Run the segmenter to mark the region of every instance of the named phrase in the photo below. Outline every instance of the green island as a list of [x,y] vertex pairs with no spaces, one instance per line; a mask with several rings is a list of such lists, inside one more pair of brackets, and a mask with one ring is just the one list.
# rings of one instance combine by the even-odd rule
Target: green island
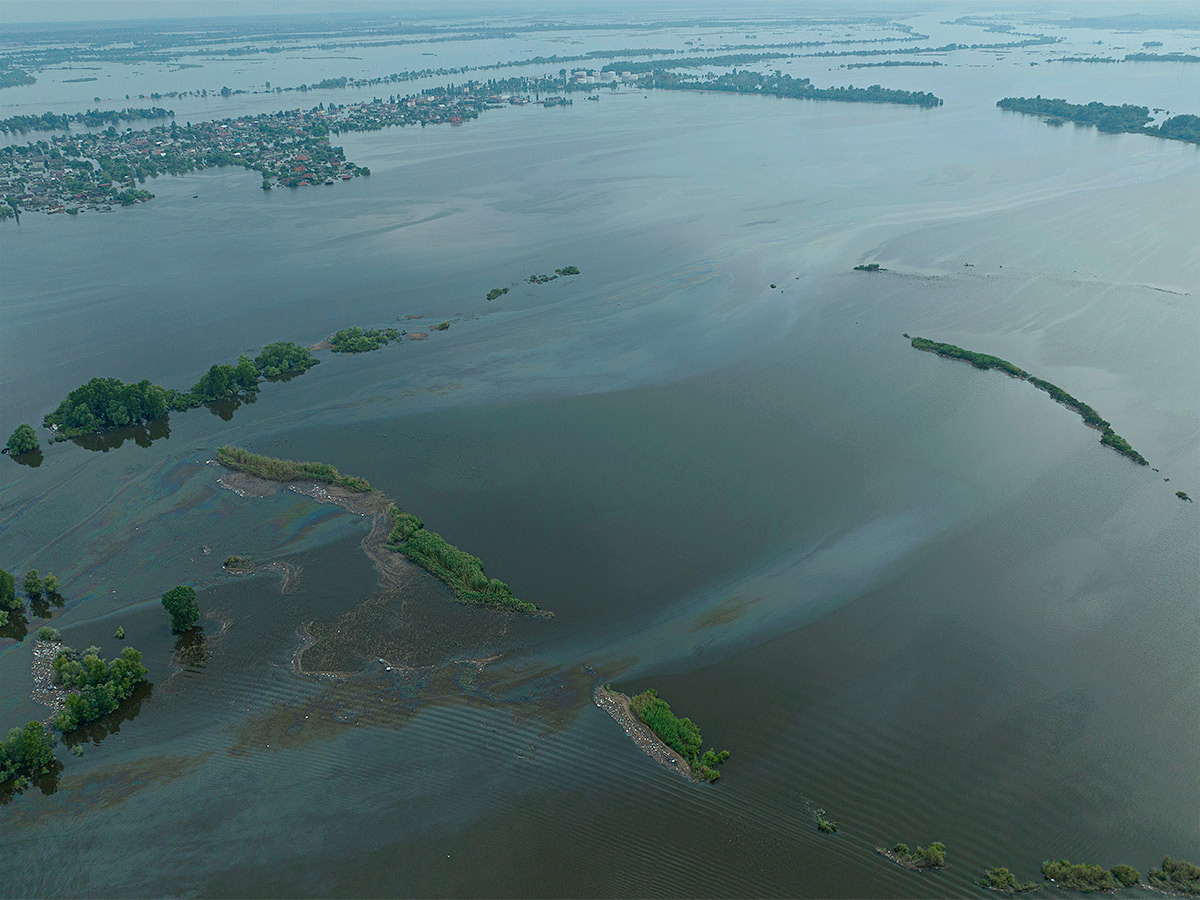
[[[556,273],[552,275],[544,274],[531,274],[524,280],[528,283],[533,284],[543,284],[548,283],[560,277],[566,277],[580,274],[580,269],[575,266],[567,266],[553,270]],[[489,299],[494,299],[489,295]]]
[[22,133],[41,130],[69,130],[73,122],[88,127],[115,126],[127,121],[152,120],[174,118],[174,111],[161,108],[152,108],[128,108],[120,110],[89,110],[80,113],[58,114],[49,111],[40,115],[18,115],[0,119],[0,133]]
[[358,353],[374,351],[393,341],[398,341],[402,335],[396,328],[368,329],[354,326],[338,331],[329,340],[332,351],[338,353]]
[[688,763],[694,776],[710,783],[717,781],[721,776],[716,767],[729,759],[729,750],[717,752],[711,749],[701,754],[703,744],[700,730],[690,718],[675,716],[667,702],[659,697],[656,689],[648,689],[630,698],[630,709],[665,744],[681,756]]
[[1019,882],[1011,871],[1005,867],[994,867],[986,870],[983,877],[977,883],[982,887],[1008,894],[1032,892],[1040,888],[1036,882]]
[[72,648],[63,646],[55,656],[52,664],[54,681],[64,689],[74,691],[68,695],[62,708],[53,719],[55,728],[66,733],[115,710],[121,702],[129,697],[148,672],[147,668],[142,664],[140,651],[127,646],[119,656],[108,662],[101,657],[99,647],[90,647],[81,654]]
[[889,271],[885,268],[882,268],[879,263],[869,263],[865,264],[861,264],[854,267],[854,271],[860,271],[877,273],[878,272],[884,272]]
[[927,847],[918,847],[914,850],[910,849],[906,843],[897,843],[889,850],[883,847],[877,847],[876,851],[902,866],[911,869],[941,869],[947,866],[945,845],[940,842],[933,842]]
[[502,288],[493,288],[487,292],[486,299],[490,301],[494,300],[508,293],[509,289],[507,286]]
[[400,553],[439,579],[451,589],[458,600],[466,605],[506,609],[529,615],[552,617],[553,613],[542,610],[535,604],[517,599],[507,584],[495,578],[488,578],[479,559],[449,543],[438,534],[427,530],[419,517],[402,511],[393,505],[389,511],[394,524],[387,545],[390,550]]
[[1184,491],[1176,491],[1176,497],[1186,502],[1192,502],[1192,498]]
[[[25,621],[25,600],[16,594],[17,576],[0,567],[0,629],[10,624],[10,617],[16,620],[14,624],[23,630],[16,636],[19,640],[24,634],[23,628]],[[52,602],[62,600],[59,590],[59,581],[55,575],[47,573],[43,576],[35,569],[31,569],[26,574],[21,584],[34,614],[39,615],[34,608],[45,601],[43,597]]]
[[656,72],[649,76],[643,76],[642,82],[654,81],[643,86],[664,89],[743,93],[799,99],[853,102],[889,103],[918,106],[927,108],[941,106],[943,101],[931,93],[888,89],[876,84],[866,88],[844,87],[816,88],[808,78],[793,79],[790,75],[777,73],[769,74],[736,70],[712,79],[695,78],[670,72]]
[[16,428],[4,447],[3,452],[10,455],[17,456],[32,452],[39,446],[36,434],[31,425],[24,423]]
[[1140,882],[1142,874],[1128,865],[1115,865],[1109,871],[1096,864],[1073,864],[1064,859],[1043,861],[1041,868],[1043,877],[1057,886],[1082,892],[1095,892],[1111,890],[1121,887],[1130,887]]
[[821,833],[828,834],[835,834],[838,830],[838,824],[835,822],[826,818],[826,811],[822,808],[818,808],[813,811],[816,819],[817,830]]
[[[553,613],[541,609],[535,604],[517,599],[507,584],[484,574],[482,561],[449,543],[437,533],[426,530],[421,519],[389,503],[387,512],[393,525],[386,543],[387,549],[401,554],[439,579],[451,589],[458,601],[466,605],[499,609],[546,618],[553,617]],[[225,446],[217,449],[217,461],[224,467],[276,482],[314,481],[340,488],[355,494],[374,493],[367,479],[341,474],[334,466],[324,463],[284,460],[256,454],[242,448]]]
[[1130,133],[1200,144],[1200,116],[1185,114],[1169,117],[1156,126],[1150,126],[1151,116],[1148,107],[1125,104],[1117,106],[1094,102],[1086,104],[1074,104],[1062,99],[1010,97],[999,100],[996,105],[1000,108],[1025,114],[1042,116],[1050,124],[1061,124],[1066,121],[1095,127],[1104,133]]
[[1100,442],[1142,466],[1149,465],[1143,456],[1132,448],[1124,438],[1114,432],[1109,422],[1105,420],[1092,408],[1055,385],[1035,377],[1012,363],[994,356],[973,352],[951,344],[932,341],[921,337],[910,337],[912,348],[928,352],[932,352],[944,357],[968,361],[978,369],[996,369],[1031,384],[1050,395],[1054,400],[1071,409],[1080,415],[1085,424],[1102,432]]
[[210,402],[243,398],[258,391],[260,380],[301,373],[317,363],[308,350],[290,342],[279,342],[265,346],[256,359],[241,355],[236,365],[214,364],[189,391],[172,390],[145,380],[135,383],[126,383],[114,378],[94,378],[68,394],[55,410],[44,417],[44,424],[54,431],[54,442],[164,418],[171,411],[184,411]]
[[253,453],[240,447],[225,446],[217,449],[217,461],[226,468],[244,472],[266,480],[279,482],[312,481],[333,485],[355,492],[364,493],[372,490],[368,480],[358,477],[342,475],[334,466],[324,463],[284,460]]
[[235,555],[230,555],[223,561],[223,568],[231,572],[238,573],[252,571],[256,568],[252,560],[246,557]]

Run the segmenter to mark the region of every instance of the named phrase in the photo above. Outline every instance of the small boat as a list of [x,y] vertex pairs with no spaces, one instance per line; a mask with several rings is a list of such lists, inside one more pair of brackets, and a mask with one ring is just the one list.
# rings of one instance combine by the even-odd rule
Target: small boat
[[327,177],[324,182],[325,185],[332,185],[336,182],[335,181],[332,177]]
[[341,175],[342,180],[347,181],[352,179],[353,175],[349,173],[345,173]]

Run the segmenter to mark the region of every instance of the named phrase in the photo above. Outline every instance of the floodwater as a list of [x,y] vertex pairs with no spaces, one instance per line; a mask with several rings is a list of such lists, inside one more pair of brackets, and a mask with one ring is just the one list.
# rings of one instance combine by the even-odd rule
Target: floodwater
[[[789,63],[819,83],[873,83],[939,93],[940,110],[629,90],[567,107],[490,110],[465,126],[342,135],[347,158],[371,168],[371,178],[309,191],[258,191],[258,173],[224,170],[153,181],[155,201],[106,216],[25,216],[0,228],[3,428],[39,418],[94,374],[187,387],[209,366],[278,339],[310,344],[347,325],[451,328],[367,355],[335,357],[235,410],[192,410],[145,434],[115,435],[98,449],[56,443],[38,467],[0,464],[2,565],[57,573],[66,603],[44,611],[69,643],[117,653],[116,626],[146,655],[151,685],[84,737],[81,758],[60,747],[61,776],[0,806],[6,895],[968,896],[984,867],[1003,865],[1032,880],[1045,857],[1139,867],[1200,855],[1200,521],[1176,489],[1200,497],[1200,219],[1200,150],[1189,145],[1045,124],[993,108],[1000,96],[1037,93],[1195,111],[1195,76],[1177,66],[1028,66],[1027,57],[964,56],[943,68],[830,73]],[[221,488],[213,450],[231,442],[275,456],[326,461],[368,480],[556,618],[526,621],[457,606],[445,588],[416,569],[386,597],[362,548],[366,519],[285,490],[248,498]],[[596,677],[631,692],[653,686],[731,757],[716,786],[692,786],[645,757],[590,699]],[[910,349],[904,331],[1003,356],[1091,404],[1158,469],[1139,468],[1101,445],[1077,417],[1028,385]],[[28,699],[33,617],[0,640],[3,722],[19,724],[44,712]],[[204,634],[173,640],[156,598],[179,582],[199,587]],[[951,869],[909,873],[872,852],[875,845],[946,843]],[[297,566],[298,577],[223,575],[219,563],[233,553]],[[585,35],[586,47],[679,45],[673,35]],[[304,653],[348,678],[296,674],[304,633],[334,637]],[[943,12],[915,22],[938,42],[1003,38],[938,27]],[[583,274],[532,286],[523,277],[567,265]],[[816,833],[814,807],[841,825],[835,837]],[[851,272],[862,261],[879,261],[888,273]],[[532,56],[524,39],[503,52]]]

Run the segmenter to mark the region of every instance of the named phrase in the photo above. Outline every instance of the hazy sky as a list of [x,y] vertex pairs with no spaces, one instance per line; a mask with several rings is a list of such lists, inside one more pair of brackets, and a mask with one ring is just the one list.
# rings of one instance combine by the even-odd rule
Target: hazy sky
[[403,8],[406,4],[382,3],[377,0],[34,0],[0,0],[0,22],[42,22],[108,20],[147,18],[190,18],[245,15],[287,15],[306,12],[317,13],[346,12]]
[[[508,13],[520,8],[565,11],[577,4],[572,0],[417,0],[0,0],[0,23],[57,22],[159,18],[195,18],[249,15],[278,15],[377,12],[398,12],[410,15],[438,8],[485,13],[491,8]],[[1006,6],[1028,9],[1031,5],[1059,11],[1085,4],[1099,12],[1148,12],[1152,9],[1166,10],[1195,9],[1197,0],[1047,0],[947,0],[939,5],[968,8],[981,5],[991,11]],[[926,0],[795,0],[755,0],[749,5],[759,8],[793,7],[797,12],[843,8],[894,10],[932,5]],[[746,11],[743,3],[727,0],[651,0],[644,5],[661,10],[674,7],[674,12],[714,5]],[[592,12],[606,4],[588,0],[587,5]],[[612,6],[641,5],[627,1]]]

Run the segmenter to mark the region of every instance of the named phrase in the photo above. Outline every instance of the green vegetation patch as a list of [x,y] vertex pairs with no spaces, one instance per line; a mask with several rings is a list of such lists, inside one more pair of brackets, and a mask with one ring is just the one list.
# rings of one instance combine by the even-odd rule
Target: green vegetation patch
[[872,272],[874,273],[887,271],[887,269],[881,267],[879,263],[869,263],[855,266],[853,270],[857,271]]
[[452,590],[459,601],[467,605],[499,608],[530,615],[549,617],[554,614],[542,610],[535,604],[517,599],[507,584],[497,579],[490,579],[484,574],[482,561],[452,545],[438,534],[425,529],[422,520],[393,506],[390,511],[394,525],[388,544],[389,549],[402,554],[441,580]]
[[61,635],[59,631],[52,627],[44,625],[40,627],[36,633],[36,639],[40,642],[51,642],[56,643],[61,642]]
[[817,830],[821,833],[828,834],[835,834],[838,830],[838,824],[835,822],[826,818],[826,811],[822,808],[816,808],[814,812],[816,819]]
[[1141,875],[1137,870],[1127,865],[1114,865],[1110,871],[1096,864],[1073,864],[1064,859],[1044,861],[1041,868],[1044,878],[1058,886],[1082,892],[1097,892],[1111,890],[1121,887],[1128,887],[1140,883]]
[[183,633],[194,627],[199,618],[199,608],[196,598],[196,591],[191,587],[180,585],[166,591],[160,600],[170,619],[172,633]]
[[224,560],[223,567],[229,571],[238,572],[242,572],[249,571],[255,568],[254,564],[249,558],[241,556],[231,555]]
[[[997,107],[1026,114],[1044,116],[1048,124],[1060,124],[1065,121],[1093,127],[1107,133],[1134,133],[1200,144],[1200,116],[1187,114],[1170,117],[1157,126],[1150,126],[1151,116],[1148,107],[1125,104],[1117,106],[1094,102],[1086,104],[1074,104],[1062,99],[1038,98],[1009,97],[996,102]],[[1152,58],[1153,54],[1135,54],[1125,58],[1129,60],[1136,56]]]
[[648,689],[630,698],[630,706],[635,715],[645,724],[668,746],[685,759],[695,775],[710,783],[719,779],[720,774],[716,767],[726,761],[730,755],[727,750],[716,752],[711,749],[701,754],[702,740],[700,730],[690,718],[674,716],[667,702],[659,697],[656,689]]
[[1010,894],[1017,893],[1028,893],[1038,889],[1039,885],[1034,882],[1019,882],[1014,874],[1005,867],[994,867],[985,871],[983,878],[977,882],[981,886],[993,890]]
[[54,750],[55,737],[41,722],[31,721],[23,728],[18,727],[11,729],[5,739],[0,742],[0,784],[12,780],[29,778],[48,773],[55,760]]
[[240,354],[236,364],[214,364],[187,392],[170,389],[146,380],[129,384],[115,378],[94,378],[70,392],[54,411],[44,417],[44,424],[55,430],[55,441],[163,419],[172,411],[183,411],[216,401],[246,398],[257,392],[261,379],[302,373],[319,362],[305,349],[291,342],[276,342],[265,346],[255,359]]
[[1054,400],[1076,412],[1088,426],[1098,429],[1101,433],[1100,443],[1113,449],[1140,465],[1148,465],[1147,460],[1131,447],[1125,439],[1113,431],[1109,422],[1105,420],[1091,407],[1057,386],[1034,376],[1010,362],[994,356],[970,351],[952,344],[938,342],[919,337],[910,337],[911,344],[915,349],[935,353],[941,356],[967,361],[979,369],[996,369],[1027,382],[1050,395]]
[[1152,886],[1161,890],[1175,891],[1192,896],[1200,896],[1200,866],[1181,860],[1174,860],[1169,856],[1165,856],[1161,869],[1153,868],[1149,871],[1148,880]]
[[343,353],[355,353],[370,352],[381,348],[390,342],[400,340],[400,332],[394,328],[372,329],[363,329],[357,326],[353,326],[339,331],[330,337],[331,348],[334,352]]
[[508,293],[509,289],[507,286],[502,288],[492,288],[487,294],[487,300],[492,301]]
[[80,387],[71,391],[55,410],[44,417],[44,425],[58,428],[58,437],[70,437],[160,419],[167,415],[175,392],[146,380],[136,383],[125,383],[115,378],[93,378]]
[[116,710],[120,702],[128,698],[147,673],[147,668],[142,664],[140,652],[131,647],[125,648],[118,657],[110,662],[103,661],[98,647],[91,647],[81,653],[65,645],[56,655],[52,664],[54,681],[65,689],[74,691],[67,698],[63,708],[55,717],[53,726],[66,733]]
[[14,456],[28,453],[37,449],[39,444],[35,431],[30,424],[20,424],[14,431],[8,440],[5,447],[6,452]]
[[369,482],[363,478],[342,475],[334,466],[324,463],[306,462],[278,459],[253,453],[240,447],[225,446],[217,449],[217,460],[223,466],[268,480],[280,482],[305,481],[315,481],[345,488],[357,492],[364,493],[372,490]]
[[931,108],[941,106],[944,101],[931,93],[884,88],[877,83],[866,88],[844,87],[816,88],[807,77],[796,79],[789,75],[779,73],[765,74],[747,70],[737,70],[711,79],[694,77],[658,70],[651,76],[642,76],[639,86],[665,89],[732,92],[800,99],[851,102],[890,103]]
[[270,378],[300,373],[318,364],[319,360],[313,357],[308,349],[291,342],[276,342],[264,346],[253,362],[262,377]]
[[890,851],[879,849],[887,856],[907,868],[915,869],[928,868],[943,868],[947,866],[945,845],[940,842],[933,842],[927,847],[918,847],[914,850],[910,849],[906,843],[896,843]]

